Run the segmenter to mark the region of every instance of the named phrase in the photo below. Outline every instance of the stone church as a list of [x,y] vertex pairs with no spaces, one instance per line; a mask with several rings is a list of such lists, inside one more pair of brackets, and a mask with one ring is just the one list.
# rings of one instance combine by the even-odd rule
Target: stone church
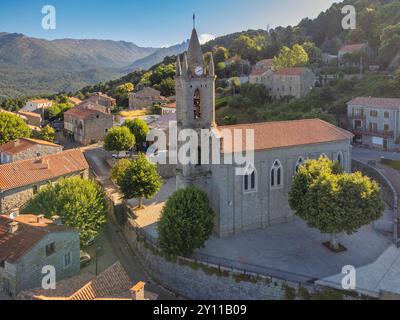
[[205,191],[208,195],[216,214],[215,223],[215,233],[222,237],[267,227],[275,224],[288,222],[294,218],[288,203],[288,194],[293,177],[300,166],[309,158],[318,158],[322,155],[339,162],[348,172],[351,167],[351,146],[352,134],[331,124],[318,119],[262,123],[227,126],[217,126],[215,119],[215,81],[214,64],[212,56],[206,64],[196,30],[193,29],[188,51],[184,56],[182,61],[178,58],[176,69],[176,110],[178,130],[193,129],[200,135],[201,129],[212,129],[216,132],[223,130],[248,129],[254,130],[254,162],[251,170],[245,175],[236,175],[236,166],[223,164],[217,165],[187,164],[189,165],[177,164],[177,189],[195,186]]

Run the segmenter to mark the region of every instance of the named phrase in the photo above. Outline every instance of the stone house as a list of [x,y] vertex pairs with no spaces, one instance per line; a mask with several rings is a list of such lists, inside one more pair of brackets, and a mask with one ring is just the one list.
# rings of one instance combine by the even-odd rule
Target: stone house
[[273,77],[273,84],[271,92],[274,98],[281,98],[287,96],[292,96],[297,98],[301,98],[309,94],[311,90],[315,87],[316,79],[315,75],[309,68],[299,67],[295,67],[293,68],[284,68],[274,72]]
[[352,62],[344,61],[346,60],[345,58],[347,55],[362,54],[366,55],[367,57],[371,56],[371,49],[368,45],[367,43],[361,43],[359,44],[348,44],[341,47],[338,52],[338,61],[339,67],[360,67],[361,65],[361,60]]
[[64,113],[64,135],[76,142],[83,145],[87,145],[103,141],[109,130],[113,127],[114,121],[113,115],[103,112],[91,104],[84,106],[79,106],[69,110]]
[[129,107],[131,110],[135,110],[147,108],[151,107],[155,104],[160,104],[167,103],[171,102],[167,98],[161,95],[161,92],[155,89],[150,87],[147,87],[137,92],[133,92],[129,93]]
[[170,102],[172,103],[161,105],[162,116],[168,115],[166,114],[176,113],[176,102]]
[[249,77],[249,83],[254,84],[261,84],[265,86],[269,92],[271,92],[273,85],[273,77],[274,73],[272,69],[264,68],[256,68],[258,69],[253,69]]
[[355,135],[355,142],[369,147],[375,149],[390,151],[400,151],[400,99],[395,98],[358,97],[347,103],[348,129],[352,131]]
[[107,108],[111,110],[115,108],[116,106],[116,99],[112,98],[107,95],[100,92],[97,92],[92,94],[84,101],[88,101],[95,104],[98,104]]
[[36,112],[20,111],[17,113],[26,119],[25,121],[28,125],[36,127],[41,127],[42,124],[44,119],[43,120],[42,113],[40,112],[38,113]]
[[46,219],[42,216],[28,215],[18,215],[11,217],[0,215],[0,290],[7,295],[14,298],[22,291],[40,286],[45,275],[42,272],[44,266],[54,266],[57,281],[59,281],[77,275],[80,271],[80,238],[78,230],[64,226],[62,224],[59,217],[53,217],[52,220]]
[[6,164],[0,166],[0,212],[3,214],[7,213],[16,208],[21,208],[39,192],[41,188],[51,183],[56,183],[59,179],[77,176],[84,178],[88,178],[88,172],[89,166],[83,154],[80,150],[70,150],[40,158],[20,161]]
[[259,61],[255,64],[254,69],[268,69],[272,70],[273,69],[273,65],[274,59],[264,59]]
[[141,282],[134,284],[122,266],[119,261],[101,273],[97,276],[87,273],[83,273],[77,276],[58,282],[55,290],[46,290],[39,288],[22,292],[17,297],[18,300],[77,300],[83,301],[100,300],[156,300],[159,296],[146,290],[145,289],[145,283]]
[[37,99],[35,100],[29,100],[26,104],[22,109],[22,111],[34,112],[35,111],[40,109],[42,110],[50,107],[53,105],[52,101],[45,99]]
[[39,140],[27,138],[20,138],[2,145],[0,145],[0,164],[4,164],[19,161],[31,159],[38,158],[49,155],[59,153],[63,151],[63,147],[59,145],[42,140]]

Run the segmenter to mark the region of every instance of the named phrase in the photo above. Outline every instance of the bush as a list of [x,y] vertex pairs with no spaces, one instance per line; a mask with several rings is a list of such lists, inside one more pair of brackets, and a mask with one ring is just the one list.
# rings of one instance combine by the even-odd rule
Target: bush
[[214,217],[214,213],[207,196],[204,192],[196,188],[192,187],[191,188],[179,190],[169,198],[163,212],[158,226],[159,238],[159,246],[164,252],[172,256],[188,256],[192,254],[194,250],[203,247],[204,243],[209,239],[212,234]]

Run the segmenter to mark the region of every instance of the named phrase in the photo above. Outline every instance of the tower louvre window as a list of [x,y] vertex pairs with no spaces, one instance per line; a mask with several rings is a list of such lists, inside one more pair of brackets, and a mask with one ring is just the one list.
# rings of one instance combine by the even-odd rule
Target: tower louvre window
[[194,94],[194,117],[197,121],[198,120],[201,118],[201,103],[200,90],[198,89],[197,88]]

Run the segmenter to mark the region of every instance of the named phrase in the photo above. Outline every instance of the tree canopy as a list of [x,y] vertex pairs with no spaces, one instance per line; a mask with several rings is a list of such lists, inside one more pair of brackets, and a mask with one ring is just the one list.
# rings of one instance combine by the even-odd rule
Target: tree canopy
[[60,216],[64,225],[78,229],[80,233],[81,243],[83,245],[87,244],[90,239],[96,236],[106,221],[106,205],[104,195],[102,189],[94,182],[77,177],[67,179],[63,179],[56,184],[50,184],[42,189],[27,205],[23,212],[28,213],[42,214],[49,218],[55,215]]
[[305,66],[309,63],[309,58],[307,53],[301,45],[295,44],[291,49],[285,46],[281,50],[278,56],[274,57],[274,68],[277,70],[284,68]]
[[134,136],[137,144],[142,145],[146,140],[148,134],[150,130],[147,124],[144,120],[137,118],[136,119],[130,120],[129,119],[126,121],[124,126],[126,126]]
[[116,127],[111,129],[110,129],[106,137],[104,142],[104,146],[105,150],[110,151],[116,151],[118,152],[123,151],[127,151],[132,149],[135,143],[135,137],[127,127]]
[[15,140],[19,138],[25,138],[30,137],[31,133],[31,129],[27,126],[23,120],[16,115],[11,114],[4,112],[0,112],[0,144],[2,144]]
[[203,247],[204,243],[209,239],[213,232],[214,212],[207,196],[204,192],[196,188],[192,187],[186,189],[182,189],[173,194],[168,200],[162,214],[158,225],[159,241],[160,248],[166,253],[172,256],[188,256],[192,254],[194,250]]
[[41,129],[40,135],[40,139],[50,142],[54,142],[55,140],[56,134],[55,129],[48,125]]

